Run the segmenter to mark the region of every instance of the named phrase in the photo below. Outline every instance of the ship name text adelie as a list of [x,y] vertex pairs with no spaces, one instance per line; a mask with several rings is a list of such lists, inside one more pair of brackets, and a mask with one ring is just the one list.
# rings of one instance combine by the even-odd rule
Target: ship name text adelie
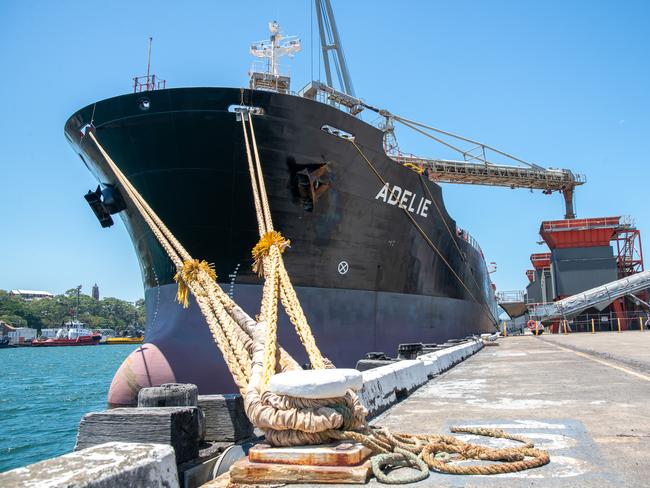
[[389,183],[386,183],[381,189],[375,198],[381,200],[386,203],[391,205],[395,205],[412,213],[415,213],[423,217],[427,217],[428,215],[429,206],[432,202],[424,197],[420,197],[415,193],[393,184],[392,190]]

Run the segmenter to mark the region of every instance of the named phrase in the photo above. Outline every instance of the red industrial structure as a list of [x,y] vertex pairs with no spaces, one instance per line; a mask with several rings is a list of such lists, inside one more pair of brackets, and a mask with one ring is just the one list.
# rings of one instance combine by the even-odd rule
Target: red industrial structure
[[550,267],[551,253],[534,253],[536,254],[531,254],[530,259],[533,266],[536,270],[541,270]]
[[542,222],[540,229],[540,234],[551,250],[558,248],[576,248],[598,246],[607,246],[613,238],[616,232],[621,226],[620,217],[607,217],[603,218],[569,219]]
[[[551,251],[550,253],[537,253],[530,256],[534,269],[526,272],[529,282],[527,289],[528,301],[547,302],[556,301],[606,283],[638,273],[644,270],[641,238],[639,230],[635,228],[630,219],[616,216],[608,217],[543,221],[540,227],[540,235]],[[624,318],[626,314],[626,301],[634,308],[631,301],[620,297],[608,307],[617,319],[622,322],[621,329],[627,329],[628,325]],[[557,323],[550,329],[557,332]]]

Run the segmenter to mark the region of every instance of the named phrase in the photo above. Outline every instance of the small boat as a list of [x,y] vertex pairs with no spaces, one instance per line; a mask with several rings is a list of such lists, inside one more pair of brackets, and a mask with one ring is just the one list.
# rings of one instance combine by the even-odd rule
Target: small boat
[[121,344],[141,344],[144,340],[144,336],[140,336],[138,337],[114,337],[106,339],[106,344],[110,345]]
[[6,348],[17,347],[13,345],[12,346],[9,336],[4,336],[0,337],[0,348]]
[[78,346],[95,345],[99,343],[101,339],[101,334],[95,333],[85,328],[83,323],[77,322],[72,322],[67,324],[68,328],[59,330],[54,338],[42,339],[37,339],[33,340],[31,345],[35,347],[73,346]]

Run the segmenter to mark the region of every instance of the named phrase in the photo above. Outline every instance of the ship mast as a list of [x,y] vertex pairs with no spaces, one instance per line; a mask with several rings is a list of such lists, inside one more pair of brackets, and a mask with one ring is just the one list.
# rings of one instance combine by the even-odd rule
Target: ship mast
[[343,51],[342,45],[331,5],[329,0],[315,0],[322,54],[328,87],[336,88],[333,83],[330,61],[330,53],[332,63],[336,71],[339,84],[338,90],[352,97],[356,97]]
[[254,64],[249,73],[250,77],[250,88],[288,93],[290,90],[290,77],[280,73],[279,59],[283,56],[293,57],[293,54],[301,50],[300,40],[294,36],[286,37],[281,34],[279,25],[277,21],[273,21],[269,23],[269,29],[271,34],[269,40],[259,41],[252,44],[250,48],[251,54],[258,58],[267,60],[266,69],[264,70]]

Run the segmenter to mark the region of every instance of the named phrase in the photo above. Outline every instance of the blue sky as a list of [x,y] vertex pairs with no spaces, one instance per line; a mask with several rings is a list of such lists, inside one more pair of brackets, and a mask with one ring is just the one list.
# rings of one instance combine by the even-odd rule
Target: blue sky
[[[355,89],[367,102],[405,116],[480,140],[544,166],[565,167],[587,175],[588,183],[577,191],[578,216],[632,215],[643,234],[650,229],[647,201],[650,115],[650,3],[623,1],[472,2],[332,0]],[[154,36],[153,70],[171,86],[244,86],[252,59],[247,51],[250,42],[268,37],[267,21],[277,19],[286,33],[300,36],[304,48],[290,64],[295,89],[311,78],[310,1],[265,2],[169,1],[54,2],[4,0],[0,4],[0,289],[25,288],[62,292],[81,283],[87,293],[96,281],[103,294],[133,300],[143,296],[138,265],[123,223],[102,230],[82,196],[97,185],[63,137],[63,122],[77,109],[99,99],[130,92],[131,77],[146,72],[147,37]],[[498,271],[492,276],[500,290],[523,288],[530,252],[540,252],[538,232],[540,221],[563,217],[562,197],[523,190],[444,185],[443,189],[449,213],[479,240],[488,261],[497,261]],[[401,139],[402,148],[414,153],[444,156],[439,147],[405,133]]]

